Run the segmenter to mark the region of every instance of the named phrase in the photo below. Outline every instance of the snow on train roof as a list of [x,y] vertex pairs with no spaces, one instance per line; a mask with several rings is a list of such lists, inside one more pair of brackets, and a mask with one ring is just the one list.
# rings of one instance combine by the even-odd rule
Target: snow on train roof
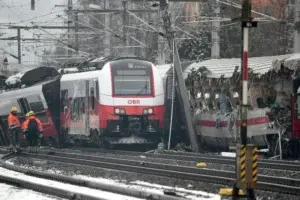
[[295,53],[290,56],[285,58],[281,58],[280,60],[280,58],[276,59],[273,63],[273,68],[274,66],[275,71],[279,71],[281,67],[281,63],[283,63],[284,67],[289,68],[287,69],[293,70],[298,69],[296,68],[300,67],[300,53]]
[[[186,78],[188,73],[194,68],[197,70],[201,67],[206,67],[210,73],[208,75],[209,78],[220,78],[223,74],[225,78],[229,78],[232,76],[236,66],[239,66],[238,71],[242,70],[241,69],[241,59],[239,58],[233,58],[231,59],[213,59],[200,62],[191,64],[184,72],[184,78]],[[249,58],[248,65],[248,67],[252,69],[254,73],[260,74],[264,74],[266,73],[273,68],[273,61],[277,59],[283,59],[287,58],[291,56],[290,54],[286,55],[269,56],[259,57],[255,57]]]
[[82,79],[89,79],[94,78],[100,75],[101,71],[102,70],[96,70],[94,71],[81,72],[77,73],[65,74],[61,77],[61,81],[70,81]]
[[[186,78],[188,74],[193,68],[197,70],[202,67],[206,67],[209,72],[207,76],[210,78],[220,78],[223,74],[225,78],[228,78],[232,76],[236,66],[239,66],[239,72],[241,68],[241,58],[233,58],[231,59],[215,59],[205,60],[201,62],[195,62],[191,64],[185,69],[183,71],[183,75],[184,79]],[[249,58],[248,65],[248,67],[252,69],[254,73],[263,74],[267,73],[269,70],[273,69],[274,65],[274,61],[278,60],[281,61],[285,60],[287,61],[293,55],[291,54],[287,54],[285,55],[269,56],[259,57],[255,57]],[[160,65],[156,68],[160,69],[160,73],[164,76],[171,66],[171,64],[166,64],[168,65]]]

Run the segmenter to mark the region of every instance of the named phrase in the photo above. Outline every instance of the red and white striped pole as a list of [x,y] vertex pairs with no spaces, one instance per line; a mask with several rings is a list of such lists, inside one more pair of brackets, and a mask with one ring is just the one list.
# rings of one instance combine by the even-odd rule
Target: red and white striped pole
[[[238,199],[239,195],[239,188],[247,188],[247,199],[256,199],[253,188],[255,187],[253,179],[249,177],[253,177],[253,170],[252,162],[248,162],[249,160],[249,154],[246,154],[247,149],[247,122],[248,100],[248,58],[249,36],[249,29],[253,27],[257,27],[257,22],[252,22],[251,11],[251,0],[243,0],[242,5],[242,57],[241,67],[242,77],[241,81],[242,83],[242,92],[241,90],[242,98],[241,121],[241,146],[237,148],[236,165],[236,181],[233,188],[233,200]],[[249,176],[250,171],[251,168],[252,172]]]
[[248,99],[248,52],[249,32],[249,28],[247,27],[243,27],[243,45],[242,64],[242,111],[241,136],[241,141],[242,145],[247,145],[247,119]]
[[242,54],[242,70],[241,68],[242,74],[242,99],[241,126],[241,141],[242,145],[247,145],[247,120],[248,100],[248,53],[249,33],[249,28],[257,26],[255,25],[257,24],[253,23],[252,24],[251,9],[251,0],[244,0],[242,4],[242,32],[243,36],[242,39],[243,43]]
[[248,103],[248,69],[248,45],[249,29],[248,27],[244,27],[243,30],[243,79],[242,84],[243,88],[242,103],[245,105],[249,104]]

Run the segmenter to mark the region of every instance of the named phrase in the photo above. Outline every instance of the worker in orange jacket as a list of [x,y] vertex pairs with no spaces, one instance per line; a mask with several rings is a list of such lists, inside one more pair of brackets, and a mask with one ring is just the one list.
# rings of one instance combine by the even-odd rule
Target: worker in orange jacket
[[34,112],[32,111],[31,111],[26,114],[28,116],[26,120],[23,123],[22,127],[24,135],[28,142],[29,146],[29,150],[31,153],[31,148],[40,144],[39,138],[42,138],[43,128],[42,130],[42,125],[39,119],[36,117]]
[[10,115],[8,117],[8,137],[10,144],[10,149],[14,148],[15,149],[19,149],[19,133],[21,133],[21,125],[20,121],[17,116],[17,111],[18,111],[17,107],[12,107]]

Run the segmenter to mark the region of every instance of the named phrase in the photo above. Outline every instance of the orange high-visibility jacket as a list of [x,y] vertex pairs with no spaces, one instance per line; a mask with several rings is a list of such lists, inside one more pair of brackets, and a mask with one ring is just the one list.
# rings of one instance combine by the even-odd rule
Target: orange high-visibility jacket
[[19,120],[18,117],[11,114],[10,114],[8,118],[8,125],[9,127],[18,126],[19,126],[20,128],[21,124]]
[[38,125],[39,131],[43,131],[42,125],[40,121],[37,117],[33,116],[31,116],[23,122],[22,127],[22,128],[25,132],[28,128],[29,121],[32,119],[35,119]]

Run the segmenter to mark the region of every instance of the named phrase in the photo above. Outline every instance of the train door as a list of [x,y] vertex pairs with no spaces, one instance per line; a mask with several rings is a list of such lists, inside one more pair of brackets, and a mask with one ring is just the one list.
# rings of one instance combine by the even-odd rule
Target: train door
[[89,113],[90,117],[89,120],[91,130],[92,129],[97,129],[99,127],[97,121],[98,123],[98,108],[97,101],[98,99],[97,94],[98,96],[97,89],[97,82],[98,81],[94,80],[91,82],[90,89],[90,94],[89,98],[90,102],[89,103],[90,109]]
[[84,135],[90,135],[90,116],[89,112],[90,114],[90,110],[89,93],[90,93],[89,80],[86,80],[84,84],[85,84],[85,96],[84,101],[85,111],[84,116],[85,114],[85,131]]
[[292,96],[292,138],[299,140],[300,140],[300,93]]
[[296,78],[293,82],[293,92],[291,105],[292,105],[292,126],[292,138],[298,140],[300,140],[300,78]]

